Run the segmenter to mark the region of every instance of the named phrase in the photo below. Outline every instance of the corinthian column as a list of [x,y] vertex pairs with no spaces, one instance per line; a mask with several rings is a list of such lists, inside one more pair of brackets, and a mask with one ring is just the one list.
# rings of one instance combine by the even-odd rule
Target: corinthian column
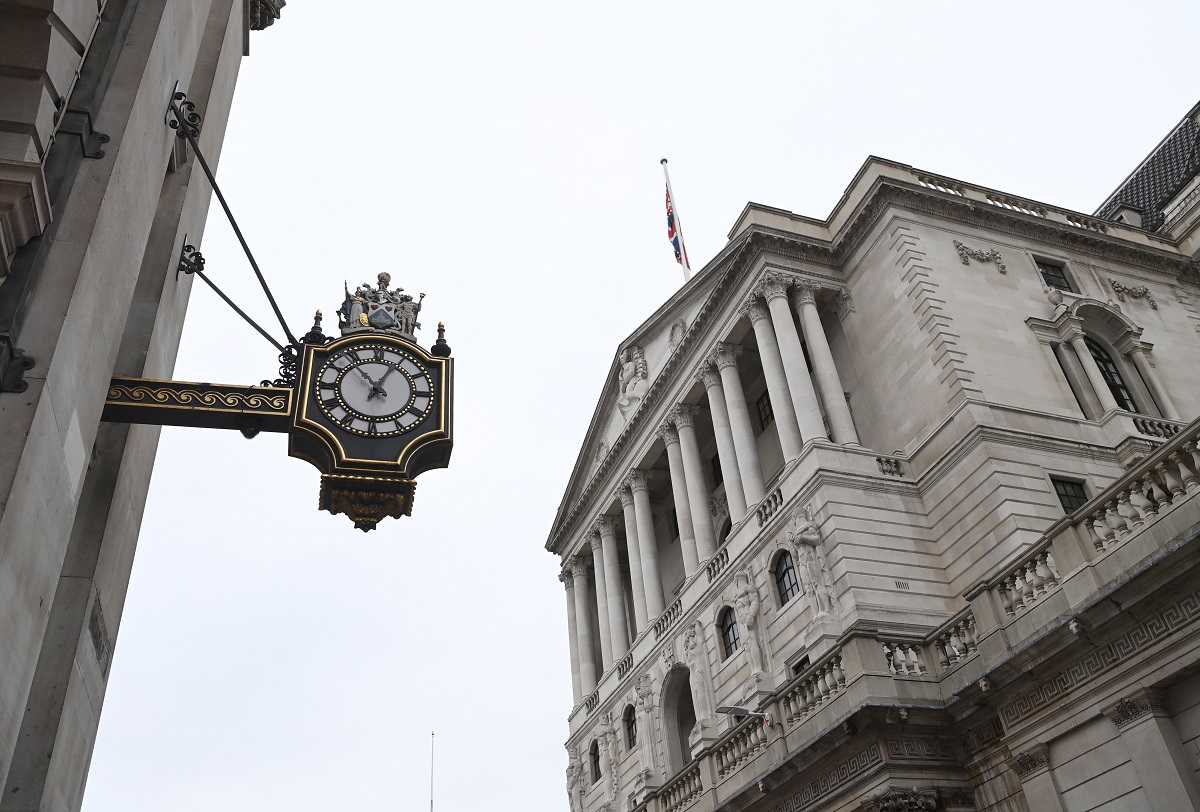
[[600,515],[595,524],[595,530],[599,536],[601,542],[609,618],[610,641],[612,662],[620,659],[628,652],[627,620],[619,558],[619,552],[615,535],[615,520],[612,516]]
[[604,565],[602,541],[594,529],[584,543],[590,545],[593,557],[593,568],[596,586],[596,594],[597,614],[599,626],[601,655],[602,661],[599,671],[601,675],[608,670],[613,661],[612,631],[611,626],[606,573]]
[[799,337],[787,302],[787,289],[790,279],[782,275],[772,274],[763,283],[761,292],[770,310],[773,325],[800,431],[805,442],[818,438],[826,439],[826,435],[815,391],[808,371]]
[[678,431],[669,421],[659,429],[659,435],[663,440],[667,451],[671,480],[671,487],[680,537],[681,549],[686,577],[690,577],[697,571],[699,564],[691,512]]
[[823,404],[831,427],[834,441],[840,444],[859,444],[857,435],[828,341],[815,304],[815,295],[821,286],[808,280],[799,280],[795,286],[798,313],[819,386]]
[[767,307],[753,294],[741,307],[741,312],[748,316],[751,321],[759,347],[760,361],[762,365],[777,428],[780,444],[785,460],[789,462],[799,457],[803,444],[794,405],[791,396],[777,338],[771,324],[771,317]]
[[696,547],[699,563],[705,562],[716,553],[715,533],[708,508],[709,492],[704,474],[704,465],[701,457],[693,423],[695,417],[699,411],[698,407],[688,404],[679,404],[671,411],[671,416],[678,430],[689,502],[692,510],[692,522],[696,540]]
[[706,362],[701,368],[696,378],[705,385],[711,412],[721,471],[732,520],[735,524],[744,517],[747,507],[740,474],[737,464],[737,456],[725,397],[719,372]]
[[618,493],[622,505],[628,557],[630,569],[635,626],[633,633],[634,638],[647,624],[647,616],[642,559],[640,551],[640,538],[637,527],[633,495],[630,489],[630,484],[628,478],[620,488]]
[[569,644],[573,699],[573,703],[577,704],[583,697],[581,690],[581,673],[579,653],[578,626],[572,574],[567,570],[563,570],[558,577],[565,587],[569,637]]
[[575,556],[568,563],[574,586],[573,594],[578,642],[578,665],[581,696],[589,694],[597,687],[597,676],[594,658],[594,648],[590,620],[590,601],[586,563],[579,556]]
[[754,434],[737,366],[737,358],[742,352],[741,347],[722,342],[717,344],[710,361],[719,371],[723,386],[736,453],[737,464],[741,475],[741,481],[747,506],[755,506],[765,497],[765,488]]
[[648,494],[648,484],[649,472],[635,469],[630,472],[628,483],[633,496],[637,531],[642,567],[647,617],[648,621],[658,618],[665,608],[662,584],[658,561],[658,551],[653,516]]

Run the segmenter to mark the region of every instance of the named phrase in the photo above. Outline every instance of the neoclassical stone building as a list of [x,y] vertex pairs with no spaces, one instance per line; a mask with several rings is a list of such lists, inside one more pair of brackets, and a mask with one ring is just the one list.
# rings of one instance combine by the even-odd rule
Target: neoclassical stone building
[[198,141],[210,164],[217,164],[241,59],[248,53],[251,31],[274,24],[286,0],[0,0],[0,812],[65,812],[80,809],[158,440],[158,427],[100,422],[112,376],[171,378],[193,277],[175,272],[185,240],[199,246],[212,191],[193,154],[164,120],[173,92],[184,91],[204,120]]
[[573,812],[728,810],[1183,810],[1200,805],[1200,453],[1200,112],[1197,106],[1094,215],[1081,214],[871,157],[825,221],[751,203],[735,223],[725,249],[621,344],[546,545],[562,561],[575,703],[569,718],[567,788]]

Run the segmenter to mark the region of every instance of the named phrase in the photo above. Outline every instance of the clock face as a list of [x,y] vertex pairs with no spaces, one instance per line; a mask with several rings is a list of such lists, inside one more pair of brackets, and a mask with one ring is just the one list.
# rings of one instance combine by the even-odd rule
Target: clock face
[[345,431],[369,437],[381,437],[402,434],[420,423],[429,411],[433,402],[433,386],[428,371],[421,363],[391,344],[368,344],[356,345],[333,354],[321,368],[316,380],[317,398],[323,412]]

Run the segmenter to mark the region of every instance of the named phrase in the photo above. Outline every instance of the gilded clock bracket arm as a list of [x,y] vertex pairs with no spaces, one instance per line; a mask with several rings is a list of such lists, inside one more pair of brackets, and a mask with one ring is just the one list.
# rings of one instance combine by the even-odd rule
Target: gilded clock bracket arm
[[120,377],[111,380],[102,416],[102,421],[238,430],[250,438],[261,431],[285,433],[289,430],[294,402],[294,391],[289,388],[233,385]]

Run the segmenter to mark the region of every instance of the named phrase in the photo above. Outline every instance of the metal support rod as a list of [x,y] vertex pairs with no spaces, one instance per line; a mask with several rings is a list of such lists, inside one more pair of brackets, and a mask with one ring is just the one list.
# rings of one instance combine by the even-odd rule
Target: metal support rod
[[251,326],[270,342],[276,349],[282,353],[285,348],[252,319],[225,294],[201,271],[196,271],[192,274],[201,279],[208,285],[239,315]]
[[[171,96],[170,107],[175,114],[178,125],[176,129],[190,144],[220,203],[284,332],[292,346],[299,343],[289,328],[273,295],[270,290],[260,269],[217,183],[214,175],[206,161],[199,147],[194,134],[195,126],[187,119],[177,103],[179,99],[186,98],[185,94],[178,92]],[[222,292],[222,297],[232,305]],[[269,339],[278,347],[274,339]],[[254,325],[261,332],[261,328]]]

